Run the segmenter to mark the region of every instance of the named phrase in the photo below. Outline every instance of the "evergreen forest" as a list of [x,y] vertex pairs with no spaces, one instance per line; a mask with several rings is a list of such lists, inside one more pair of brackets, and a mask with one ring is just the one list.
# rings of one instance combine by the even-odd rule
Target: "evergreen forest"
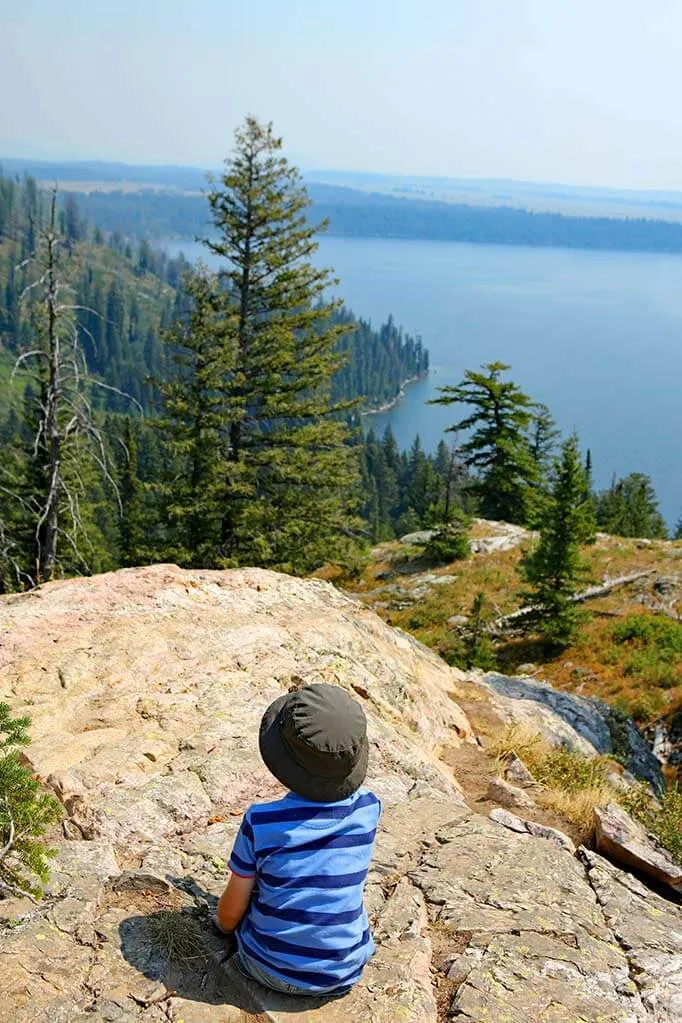
[[[625,536],[666,537],[666,531],[649,478],[636,472],[594,492],[590,451],[582,452],[577,437],[561,443],[550,412],[508,378],[510,367],[498,362],[467,372],[458,386],[443,388],[437,401],[461,410],[435,452],[427,454],[417,436],[408,451],[400,451],[391,432],[364,431],[360,413],[394,402],[406,382],[429,371],[428,353],[419,337],[406,336],[391,318],[377,329],[329,297],[334,272],[313,267],[317,230],[310,196],[270,127],[248,118],[235,137],[234,151],[207,196],[208,250],[222,260],[220,271],[193,266],[86,214],[76,196],[43,190],[33,178],[0,176],[0,591],[26,588],[61,574],[86,573],[160,560],[205,567],[255,564],[308,573],[327,561],[352,564],[369,544],[428,528],[436,531],[432,556],[465,555],[461,529],[475,514],[547,530],[547,545],[528,569],[528,582],[541,591],[554,558],[572,561],[566,593],[580,573],[574,549],[597,528]],[[559,540],[566,514],[576,525],[571,535]]]

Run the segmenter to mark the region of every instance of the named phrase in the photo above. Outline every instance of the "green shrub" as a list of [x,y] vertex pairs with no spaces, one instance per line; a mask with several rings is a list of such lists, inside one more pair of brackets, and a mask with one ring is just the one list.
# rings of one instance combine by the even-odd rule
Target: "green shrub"
[[659,799],[660,808],[652,801],[650,791],[644,783],[619,799],[627,811],[643,824],[645,828],[655,836],[662,846],[670,852],[675,862],[682,865],[682,790],[677,786],[670,787]]
[[630,701],[629,706],[629,714],[638,724],[646,724],[659,716],[665,707],[665,699],[660,690],[648,693],[640,694]]
[[423,555],[426,560],[434,564],[447,563],[457,560],[464,560],[470,553],[470,545],[464,523],[452,523],[443,527],[434,533],[424,547]]
[[620,644],[633,643],[640,647],[656,649],[661,652],[665,651],[682,656],[682,625],[669,618],[662,616],[630,614],[623,621],[614,625],[612,634],[615,642]]
[[629,676],[635,676],[648,685],[666,689],[673,688],[682,682],[682,674],[680,666],[672,663],[673,657],[669,651],[636,650],[624,665],[624,673]]
[[39,784],[19,759],[19,749],[29,744],[28,729],[31,721],[28,717],[12,718],[8,704],[0,703],[0,897],[4,894],[24,895],[35,900],[42,892],[40,883],[45,884],[49,877],[48,860],[55,853],[40,840],[47,828],[58,821],[61,815],[61,806],[54,797],[41,792]]
[[[649,691],[636,699],[629,709],[631,714],[639,721],[651,720],[665,705],[658,690],[674,688],[682,683],[682,625],[666,617],[653,615],[631,614],[611,629],[614,645],[612,661],[623,663],[623,673],[640,681]],[[623,662],[622,654],[626,655]]]
[[630,731],[628,725],[629,716],[627,706],[612,706],[609,710],[607,718],[607,724],[610,734],[612,746],[612,755],[615,760],[624,766],[627,762],[630,754]]

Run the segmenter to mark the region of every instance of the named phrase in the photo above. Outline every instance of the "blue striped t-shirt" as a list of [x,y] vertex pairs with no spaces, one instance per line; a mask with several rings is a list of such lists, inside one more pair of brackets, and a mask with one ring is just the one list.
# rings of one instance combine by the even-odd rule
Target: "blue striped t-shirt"
[[370,791],[362,787],[345,800],[332,803],[312,802],[290,792],[281,800],[251,806],[245,814],[229,861],[229,869],[238,875],[257,878],[249,908],[236,933],[239,948],[272,975],[291,984],[314,991],[356,983],[375,948],[362,898],[381,808],[380,800]]

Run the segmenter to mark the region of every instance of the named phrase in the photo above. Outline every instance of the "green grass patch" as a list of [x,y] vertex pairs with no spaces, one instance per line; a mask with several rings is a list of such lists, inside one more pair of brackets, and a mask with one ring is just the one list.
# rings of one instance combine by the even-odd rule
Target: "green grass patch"
[[663,710],[666,701],[662,691],[673,689],[682,684],[682,624],[663,616],[631,614],[611,628],[613,646],[609,654],[609,660],[620,667],[623,674],[641,684],[641,689],[631,701],[629,711],[638,721],[650,720]]

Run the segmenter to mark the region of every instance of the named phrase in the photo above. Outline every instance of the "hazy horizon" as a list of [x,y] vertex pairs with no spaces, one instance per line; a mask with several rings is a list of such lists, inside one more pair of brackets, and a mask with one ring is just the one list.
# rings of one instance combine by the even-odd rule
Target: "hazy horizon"
[[[542,188],[561,188],[569,190],[610,193],[617,195],[673,194],[682,196],[682,179],[678,188],[619,188],[605,184],[588,185],[583,182],[571,182],[564,180],[549,180],[495,177],[465,177],[441,175],[424,175],[387,169],[360,169],[356,167],[316,167],[299,167],[303,176],[332,175],[413,181],[489,185],[527,185]],[[212,166],[204,166],[194,163],[178,163],[154,160],[146,161],[136,161],[90,156],[67,157],[46,155],[38,150],[35,155],[0,152],[0,167],[4,160],[39,164],[72,166],[101,164],[107,166],[116,166],[147,169],[196,171],[203,174],[219,171],[222,161]]]
[[639,0],[558,0],[550,5],[541,0],[441,0],[350,0],[334,6],[313,0],[256,0],[248,6],[229,0],[196,0],[190,11],[180,0],[71,1],[65,10],[45,0],[0,0],[4,39],[0,86],[11,99],[0,108],[0,151],[23,159],[111,161],[158,166],[217,167],[230,148],[232,133],[247,112],[274,123],[290,158],[311,172],[334,171],[484,181],[507,181],[629,191],[682,191],[682,151],[677,104],[682,78],[676,43],[682,35],[682,5],[665,0],[646,6]]

